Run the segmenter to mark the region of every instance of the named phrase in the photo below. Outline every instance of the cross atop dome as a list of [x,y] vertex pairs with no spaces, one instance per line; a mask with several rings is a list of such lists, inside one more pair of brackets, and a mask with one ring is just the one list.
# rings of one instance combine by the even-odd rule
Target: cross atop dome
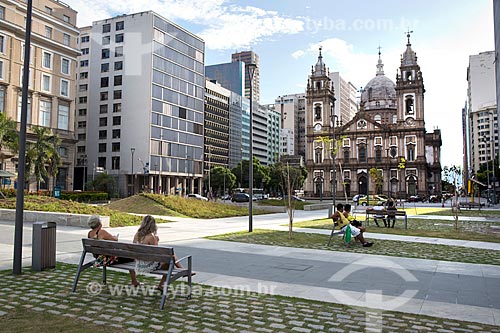
[[383,68],[384,66],[381,57],[381,48],[383,48],[379,45],[378,49],[379,51],[378,53],[379,57],[377,65],[377,70],[376,75],[384,75],[384,71]]

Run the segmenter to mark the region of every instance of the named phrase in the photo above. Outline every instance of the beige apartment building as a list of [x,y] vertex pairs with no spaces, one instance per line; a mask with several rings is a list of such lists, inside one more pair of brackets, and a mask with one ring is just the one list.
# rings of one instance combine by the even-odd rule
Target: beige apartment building
[[[76,24],[77,12],[62,2],[50,0],[34,0],[33,4],[28,107],[27,130],[27,140],[33,140],[31,125],[50,127],[62,140],[59,150],[63,162],[54,185],[51,178],[41,185],[41,189],[50,189],[56,184],[64,190],[73,190],[74,143],[75,76],[78,54],[77,43],[78,31]],[[24,57],[25,25],[27,6],[25,1],[0,0],[0,111],[20,123],[23,61]],[[0,168],[17,174],[17,156],[7,151],[1,151],[3,162]],[[30,190],[36,190],[36,181],[32,178],[29,185]],[[10,186],[14,186],[16,179],[12,179]]]

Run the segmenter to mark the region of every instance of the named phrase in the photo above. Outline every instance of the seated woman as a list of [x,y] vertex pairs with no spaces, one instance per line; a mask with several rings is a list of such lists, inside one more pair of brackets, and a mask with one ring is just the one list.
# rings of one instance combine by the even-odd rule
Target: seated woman
[[[91,229],[88,233],[88,238],[96,239],[99,240],[118,241],[118,236],[114,236],[104,229],[102,229],[102,224],[99,215],[93,215],[88,219],[88,224]],[[109,266],[113,264],[124,263],[133,261],[133,259],[123,258],[112,256],[114,257],[104,256],[97,256],[97,265],[101,265]],[[129,270],[130,278],[131,276],[132,285],[137,286],[140,284],[136,278],[136,274],[134,270]]]
[[351,231],[351,235],[362,243],[363,247],[370,247],[374,244],[371,242],[367,242],[364,238],[363,234],[366,230],[365,227],[360,226],[359,228],[353,225],[352,224],[350,220],[355,220],[353,216],[351,214],[350,216],[351,206],[350,204],[346,204],[344,207],[344,213],[340,215],[341,221],[339,225],[344,232],[347,227],[350,227]]
[[[136,234],[135,234],[133,242],[135,243],[147,245],[158,245],[159,239],[157,235],[157,226],[154,217],[147,215],[143,219],[139,228]],[[157,269],[168,270],[168,263],[152,262],[148,261],[136,260],[135,272],[140,273],[149,273]],[[163,286],[166,278],[167,277],[163,275],[158,286],[158,289],[163,291]],[[176,268],[184,268],[181,264],[177,262],[178,258],[174,254],[174,260]],[[191,275],[196,275],[193,271]]]

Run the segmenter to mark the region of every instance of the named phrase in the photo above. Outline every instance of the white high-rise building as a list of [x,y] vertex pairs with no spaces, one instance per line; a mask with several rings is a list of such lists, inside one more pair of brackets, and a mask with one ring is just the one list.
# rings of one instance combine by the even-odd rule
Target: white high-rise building
[[496,99],[495,55],[495,51],[489,51],[474,55],[469,56],[469,66],[467,70],[468,92],[468,107],[466,121],[467,121],[468,139],[465,144],[467,145],[468,159],[467,167],[469,176],[477,172],[482,164],[489,160],[494,159],[493,155],[498,149],[498,123]]
[[355,115],[358,110],[357,102],[356,98],[357,90],[355,86],[351,82],[346,80],[341,76],[339,72],[333,72],[329,73],[329,77],[332,81],[332,83],[334,90],[334,94],[336,99],[334,107],[334,114],[339,117],[338,122],[346,123],[352,119]]
[[[125,196],[142,190],[165,194],[200,193],[203,165],[204,85],[204,43],[202,39],[151,11],[129,14],[95,22],[89,27],[83,29],[78,43],[82,53],[79,59],[77,101],[77,157],[84,162],[84,172],[88,181],[101,172],[106,172],[116,178],[120,195]],[[82,89],[87,84],[88,90]]]
[[[276,111],[280,113],[281,117],[281,125],[282,129],[290,129],[295,135],[290,138],[293,142],[286,146],[293,147],[293,153],[288,151],[287,155],[300,155],[305,157],[305,112],[306,98],[305,93],[301,93],[297,94],[293,94],[276,97],[274,106]],[[282,141],[283,139],[283,132],[282,134]]]

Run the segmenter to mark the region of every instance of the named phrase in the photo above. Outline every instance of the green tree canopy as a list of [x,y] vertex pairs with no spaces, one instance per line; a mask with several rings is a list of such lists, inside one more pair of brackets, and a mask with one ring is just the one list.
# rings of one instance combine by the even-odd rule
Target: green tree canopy
[[[269,167],[262,165],[258,159],[254,157],[253,160],[254,187],[255,188],[267,187],[270,180],[270,171]],[[250,187],[249,186],[249,160],[241,160],[236,167],[231,170],[236,177],[236,181],[238,186],[246,188]]]
[[[210,181],[212,189],[216,191],[220,194],[222,194],[225,188],[227,192],[236,187],[236,177],[230,169],[221,166],[217,166],[211,169],[210,177],[211,177]],[[207,185],[206,187],[208,188],[208,176],[206,176],[205,181]]]

